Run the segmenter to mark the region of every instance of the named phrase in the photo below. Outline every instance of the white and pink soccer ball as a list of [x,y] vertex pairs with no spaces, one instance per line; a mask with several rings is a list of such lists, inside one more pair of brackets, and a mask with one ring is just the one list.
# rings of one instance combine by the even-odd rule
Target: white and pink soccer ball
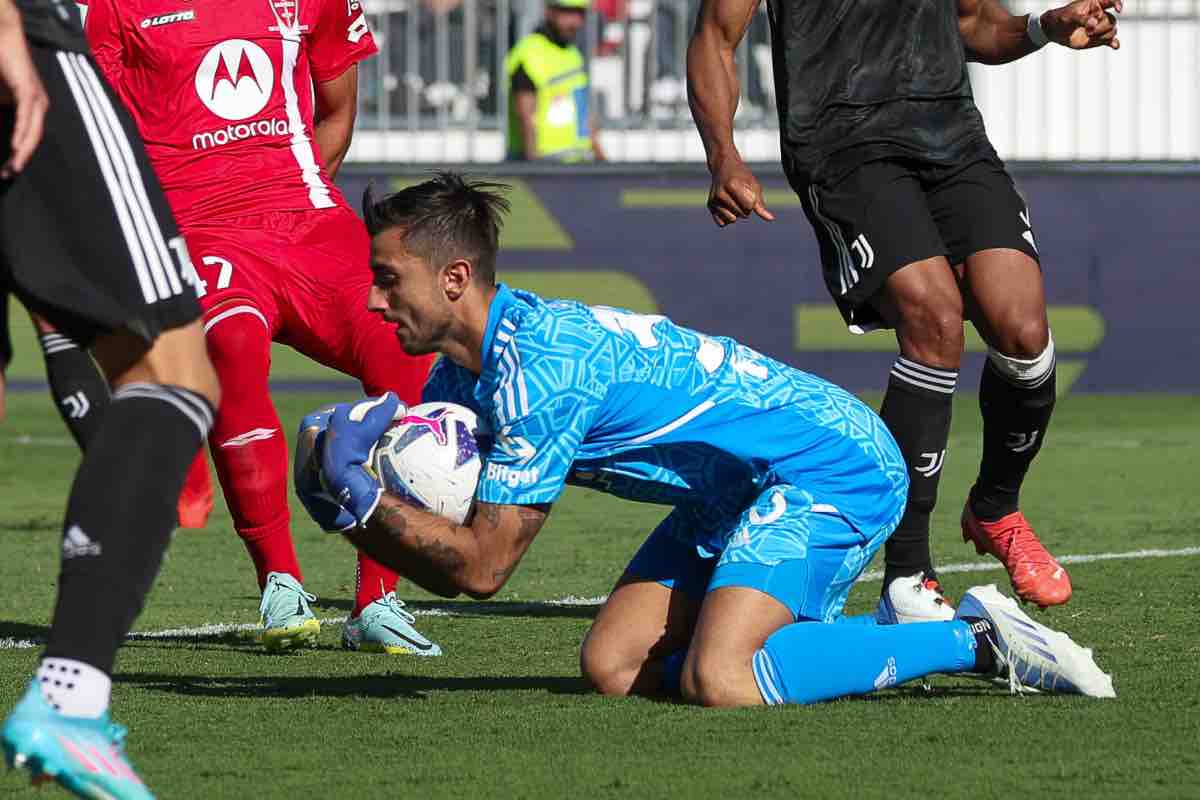
[[446,402],[431,402],[413,406],[384,433],[377,444],[371,459],[371,465],[385,490],[406,498],[422,508],[461,524],[467,520],[472,509],[482,463],[479,438],[486,437],[486,431],[474,412],[463,406]]

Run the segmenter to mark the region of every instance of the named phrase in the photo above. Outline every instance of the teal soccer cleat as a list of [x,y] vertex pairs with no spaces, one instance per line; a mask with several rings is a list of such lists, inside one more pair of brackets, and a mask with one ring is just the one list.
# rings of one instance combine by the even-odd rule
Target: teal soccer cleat
[[420,634],[412,625],[415,620],[414,616],[405,610],[402,601],[398,600],[392,591],[365,607],[358,617],[347,620],[343,630],[342,644],[345,649],[390,654],[408,654],[424,656],[440,656],[442,651],[440,647]]
[[270,651],[278,651],[302,647],[315,641],[320,632],[320,624],[308,604],[316,600],[315,596],[305,591],[297,579],[290,574],[279,572],[273,572],[268,575],[260,606],[260,622],[262,629],[259,638],[265,648]]
[[122,751],[127,729],[111,721],[108,712],[95,719],[64,716],[49,704],[36,681],[31,683],[24,696],[0,729],[0,735],[6,763],[9,767],[28,768],[36,785],[52,779],[78,797],[100,800],[153,800],[153,795],[142,782]]

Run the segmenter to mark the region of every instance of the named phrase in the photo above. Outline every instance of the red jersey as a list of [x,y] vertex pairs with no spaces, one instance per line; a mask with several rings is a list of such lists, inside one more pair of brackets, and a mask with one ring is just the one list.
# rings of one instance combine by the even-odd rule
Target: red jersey
[[330,80],[377,51],[359,0],[86,0],[85,29],[99,66],[132,113],[180,226],[250,213],[328,208],[346,203],[326,174],[313,138],[314,84]]

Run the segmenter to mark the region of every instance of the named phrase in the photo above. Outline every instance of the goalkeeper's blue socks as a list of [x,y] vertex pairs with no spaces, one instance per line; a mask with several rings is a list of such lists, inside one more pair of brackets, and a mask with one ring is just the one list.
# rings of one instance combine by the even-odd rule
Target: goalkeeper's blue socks
[[955,673],[977,670],[977,635],[966,620],[883,626],[802,622],[785,626],[770,636],[753,658],[754,676],[763,699],[768,705],[814,703],[850,695],[860,695],[935,673]]

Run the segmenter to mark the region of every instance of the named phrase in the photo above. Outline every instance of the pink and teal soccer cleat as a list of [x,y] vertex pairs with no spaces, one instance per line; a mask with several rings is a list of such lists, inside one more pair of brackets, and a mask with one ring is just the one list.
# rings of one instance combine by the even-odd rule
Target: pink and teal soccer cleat
[[153,800],[153,796],[136,773],[123,752],[126,729],[112,721],[107,712],[99,718],[91,719],[65,716],[49,704],[35,680],[0,729],[0,741],[8,767],[29,768],[34,785],[53,780],[78,797],[96,800]]

